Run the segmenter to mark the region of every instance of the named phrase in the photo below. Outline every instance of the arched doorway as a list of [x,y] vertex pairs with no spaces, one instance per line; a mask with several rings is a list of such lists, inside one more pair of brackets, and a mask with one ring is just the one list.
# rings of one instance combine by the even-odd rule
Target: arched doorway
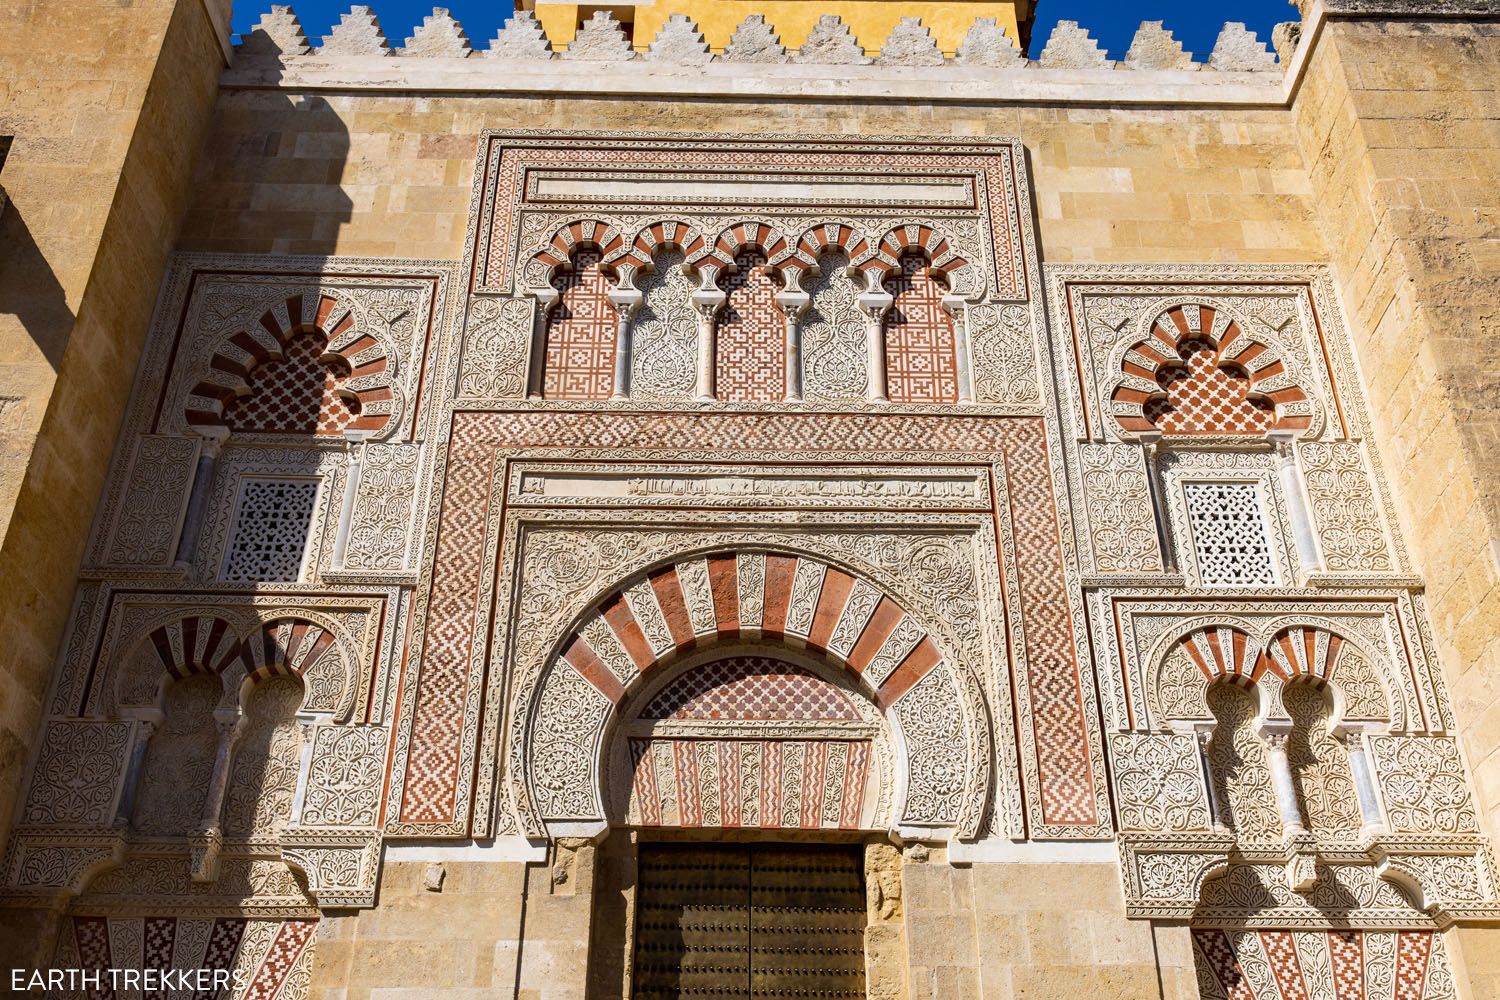
[[[611,827],[628,827],[638,833],[630,983],[637,1000],[703,996],[865,996],[867,915],[863,850],[850,834],[881,830],[888,822],[892,736],[877,705],[848,671],[816,654],[770,641],[715,647],[689,655],[645,683],[623,703],[609,740],[608,809]],[[671,831],[689,839],[653,839]]]

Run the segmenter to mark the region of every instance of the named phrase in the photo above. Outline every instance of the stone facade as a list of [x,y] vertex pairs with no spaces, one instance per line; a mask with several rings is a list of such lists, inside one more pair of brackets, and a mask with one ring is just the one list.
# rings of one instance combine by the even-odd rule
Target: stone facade
[[[1152,21],[1117,65],[1074,23],[1025,58],[998,50],[1030,11],[976,4],[966,38],[909,11],[877,49],[833,15],[794,31],[768,6],[724,41],[674,7],[654,40],[605,11],[565,38],[521,12],[484,57],[443,10],[393,53],[373,11],[358,7],[315,49],[285,8],[264,17],[225,70],[163,280],[154,317],[131,328],[145,346],[77,575],[63,634],[24,761],[0,874],[5,958],[22,967],[203,968],[237,976],[243,996],[627,996],[635,979],[642,844],[862,844],[865,990],[870,997],[1484,998],[1500,987],[1496,829],[1493,588],[1483,346],[1456,349],[1449,328],[1483,330],[1493,268],[1478,247],[1490,168],[1495,10],[1337,2],[1313,4],[1282,64],[1235,24],[1202,63]],[[705,112],[732,108],[737,132],[704,132]],[[892,135],[891,102],[913,113]]]

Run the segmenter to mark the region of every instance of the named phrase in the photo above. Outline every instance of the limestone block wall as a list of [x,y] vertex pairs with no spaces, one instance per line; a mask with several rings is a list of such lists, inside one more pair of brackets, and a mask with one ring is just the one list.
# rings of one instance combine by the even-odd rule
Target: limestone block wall
[[9,202],[0,224],[0,451],[0,624],[8,638],[0,657],[0,841],[9,827],[16,786],[73,595],[76,571],[163,271],[185,205],[188,173],[208,124],[219,72],[226,62],[228,5],[170,0],[103,7],[46,1],[6,6],[0,22],[0,134],[16,135],[3,175]]
[[[196,197],[186,216],[180,247],[188,250],[457,259],[462,249],[479,127],[502,121],[516,128],[626,128],[694,130],[707,120],[732,120],[737,131],[820,135],[882,132],[893,114],[884,103],[817,100],[789,103],[689,102],[623,97],[617,99],[425,96],[362,94],[295,95],[226,88],[219,98],[214,126],[192,184]],[[1048,261],[1304,261],[1324,252],[1295,128],[1284,113],[1253,109],[1101,109],[929,104],[902,108],[896,120],[903,135],[1018,135],[1029,150],[1043,258]]]
[[[1500,259],[1492,248],[1500,201],[1496,188],[1495,136],[1500,100],[1495,81],[1500,59],[1500,31],[1493,22],[1437,19],[1327,21],[1294,110],[1323,231],[1341,282],[1379,433],[1376,438],[1396,482],[1398,502],[1415,560],[1426,579],[1440,654],[1481,804],[1493,835],[1500,810],[1500,573],[1495,539],[1500,537],[1500,404],[1496,395],[1496,294],[1500,289]],[[1470,971],[1478,996],[1500,990],[1500,966],[1493,954],[1470,948]]]

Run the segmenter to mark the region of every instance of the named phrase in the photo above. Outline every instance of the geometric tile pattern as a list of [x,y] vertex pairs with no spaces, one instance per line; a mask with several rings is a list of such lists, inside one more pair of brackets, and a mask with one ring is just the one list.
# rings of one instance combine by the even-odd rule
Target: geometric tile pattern
[[957,370],[952,319],[942,308],[943,287],[928,272],[927,259],[920,254],[908,253],[899,257],[900,271],[885,281],[885,288],[894,297],[884,320],[888,399],[894,403],[956,403],[958,399]]
[[1449,975],[1434,976],[1434,966],[1444,965],[1431,930],[1388,931],[1349,929],[1315,930],[1232,930],[1199,927],[1191,931],[1202,996],[1232,1000],[1424,1000],[1451,998]]
[[283,922],[267,953],[256,970],[244,995],[244,1000],[271,1000],[275,997],[302,953],[311,943],[318,922],[314,920],[289,920]]
[[[218,995],[213,989],[197,993],[176,987],[180,983],[211,983],[216,972],[219,985],[233,982],[231,974],[245,937],[246,919],[237,917],[182,918],[170,916],[74,916],[60,928],[64,937],[71,935],[76,943],[79,967],[89,973],[102,972],[100,988],[80,994],[90,997],[126,997],[209,996]],[[146,981],[140,971],[178,974],[164,979],[172,988],[161,990],[140,988]],[[284,971],[267,992],[258,995],[272,997],[285,979]],[[317,921],[290,921],[312,929]],[[259,979],[247,984],[252,992]],[[115,971],[113,989],[110,970]]]
[[640,716],[647,719],[750,720],[860,720],[851,695],[816,675],[786,663],[765,657],[732,657],[706,664],[684,674],[654,696]]
[[412,730],[413,735],[400,811],[402,819],[409,822],[450,822],[457,792],[460,742],[467,702],[474,694],[469,666],[478,608],[479,578],[490,484],[498,454],[489,441],[469,441],[459,428],[468,422],[458,422],[449,449],[441,522],[430,585],[428,615]]
[[766,265],[765,255],[755,251],[745,251],[735,257],[736,270],[722,274],[718,284],[727,297],[719,313],[716,329],[715,394],[717,399],[739,401],[779,401],[785,398],[785,368],[786,322],[773,297],[783,289]]
[[228,549],[220,578],[227,581],[266,582],[289,582],[300,580],[319,483],[316,479],[290,479],[282,480],[247,478],[243,482]]
[[1146,402],[1144,409],[1147,419],[1165,434],[1184,435],[1222,434],[1227,435],[1262,435],[1275,419],[1274,407],[1262,400],[1248,398],[1250,379],[1240,372],[1217,365],[1215,349],[1206,341],[1195,340],[1177,345],[1185,365],[1163,368],[1156,376],[1166,396]]
[[1088,825],[1098,822],[1094,779],[1089,750],[1090,731],[1087,724],[1074,643],[1074,631],[1063,564],[1043,426],[1040,421],[1012,420],[1004,455],[1011,521],[1014,531],[1030,705],[1030,720],[1036,745],[1042,817],[1048,825]]
[[334,435],[341,433],[358,415],[358,403],[352,404],[335,393],[335,385],[344,379],[336,376],[334,366],[319,361],[327,343],[319,333],[310,331],[296,336],[285,346],[283,358],[259,363],[248,373],[249,394],[235,398],[223,407],[223,421],[233,432]]
[[543,396],[548,399],[607,399],[614,390],[616,311],[608,299],[609,283],[600,266],[601,255],[595,250],[580,250],[573,256],[573,268],[553,278],[553,285],[562,295],[547,317],[546,351]]
[[630,738],[629,749],[633,769],[630,820],[647,827],[825,829],[859,829],[870,772],[871,744],[869,740],[723,739],[668,739]]

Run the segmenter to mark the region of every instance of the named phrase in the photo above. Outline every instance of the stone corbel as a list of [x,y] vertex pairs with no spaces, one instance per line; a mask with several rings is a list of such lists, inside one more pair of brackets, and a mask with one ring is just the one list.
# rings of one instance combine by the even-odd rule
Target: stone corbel
[[381,835],[373,829],[324,829],[310,830],[293,826],[282,833],[280,851],[283,860],[302,874],[312,895],[321,908],[368,908],[374,906],[380,861]]
[[228,428],[221,425],[210,425],[195,429],[204,440],[200,450],[182,530],[173,562],[179,570],[188,571],[195,559],[215,472],[217,457],[230,432]]
[[538,399],[543,395],[545,375],[547,327],[551,312],[560,300],[560,291],[550,286],[537,286],[526,289],[524,294],[537,301],[533,313],[533,329],[530,356],[528,360],[528,381],[527,394],[529,398]]
[[607,296],[617,313],[616,347],[614,359],[614,378],[611,398],[615,400],[625,400],[629,398],[633,351],[632,336],[632,320],[643,300],[643,293],[633,287],[621,286],[609,290]]
[[775,302],[782,311],[786,327],[785,374],[786,402],[801,402],[803,398],[801,347],[799,324],[802,315],[810,305],[810,295],[805,291],[789,289],[776,293]]
[[715,373],[716,369],[716,319],[719,311],[727,300],[727,293],[717,288],[701,288],[692,292],[691,301],[698,315],[696,398],[700,401],[710,401],[716,397]]
[[1296,462],[1292,447],[1293,433],[1288,431],[1271,431],[1266,434],[1275,454],[1278,479],[1287,507],[1302,577],[1320,571],[1322,567],[1305,493],[1303,479]]
[[215,759],[202,814],[198,825],[189,835],[191,858],[191,877],[194,882],[213,882],[218,878],[220,850],[222,846],[221,815],[233,757],[234,745],[242,728],[243,717],[237,708],[226,712],[215,712],[215,718],[218,738]]
[[891,294],[881,289],[863,292],[857,296],[857,305],[866,317],[867,357],[868,370],[867,381],[867,397],[870,401],[883,402],[888,400],[884,329],[884,318],[894,300]]
[[950,293],[942,295],[941,308],[951,317],[954,336],[954,348],[958,379],[959,404],[973,404],[974,398],[972,363],[969,346],[968,315],[969,296]]

